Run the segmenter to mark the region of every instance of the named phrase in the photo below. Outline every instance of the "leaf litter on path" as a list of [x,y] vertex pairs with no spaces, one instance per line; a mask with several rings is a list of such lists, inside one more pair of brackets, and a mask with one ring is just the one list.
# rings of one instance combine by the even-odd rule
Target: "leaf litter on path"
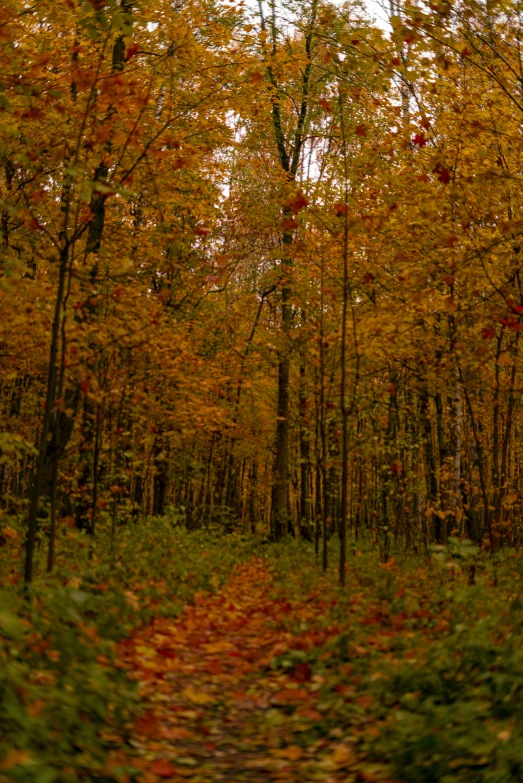
[[[324,721],[329,708],[321,703],[322,678],[314,675],[308,663],[300,660],[288,672],[270,668],[274,658],[300,646],[305,650],[324,641],[327,635],[312,626],[322,618],[322,602],[300,598],[289,603],[272,595],[272,577],[261,560],[253,559],[236,567],[228,583],[215,594],[197,595],[193,604],[186,606],[182,616],[174,619],[157,618],[125,643],[123,655],[138,684],[145,710],[131,729],[131,743],[138,758],[136,783],[187,781],[191,783],[210,783],[214,781],[262,783],[268,781],[320,781],[324,783],[343,781],[385,781],[383,767],[362,764],[355,747],[356,739],[335,728],[312,740],[308,730]],[[289,630],[293,624],[304,629],[301,635]]]

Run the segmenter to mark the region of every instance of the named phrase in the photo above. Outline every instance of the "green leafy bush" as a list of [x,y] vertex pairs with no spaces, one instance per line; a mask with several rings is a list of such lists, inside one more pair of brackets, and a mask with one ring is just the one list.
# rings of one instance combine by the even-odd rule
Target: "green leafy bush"
[[[113,665],[115,650],[114,640],[96,626],[95,620],[103,616],[109,602],[106,596],[96,595],[70,588],[48,589],[37,596],[31,608],[21,602],[17,608],[18,614],[4,612],[0,619],[2,643],[0,647],[0,766],[6,779],[22,783],[50,783],[55,780],[76,781],[83,772],[102,770],[106,749],[100,730],[123,725],[129,719],[136,704],[136,690],[123,671]],[[114,605],[121,604],[115,596]]]
[[523,692],[523,617],[521,604],[517,599],[503,618],[491,613],[470,625],[458,624],[448,636],[430,646],[421,665],[404,663],[391,671],[384,671],[378,692],[383,728],[372,748],[379,758],[390,761],[395,775],[403,781],[470,783],[510,783],[523,779],[523,725],[521,707]]
[[[105,766],[108,751],[114,742],[118,747],[125,739],[125,727],[140,708],[135,683],[130,680],[118,659],[118,642],[156,615],[176,616],[198,591],[214,591],[222,584],[248,545],[237,536],[205,536],[173,528],[169,520],[153,519],[143,524],[123,526],[114,537],[108,528],[92,543],[86,535],[65,530],[57,543],[57,566],[52,576],[42,575],[34,582],[32,600],[27,602],[18,579],[10,579],[0,598],[0,616],[0,781],[19,783],[71,783],[88,780],[113,781]],[[39,554],[38,573],[44,572],[44,547]],[[6,556],[3,562],[4,577],[13,559]],[[22,530],[18,520],[9,520],[12,530]]]

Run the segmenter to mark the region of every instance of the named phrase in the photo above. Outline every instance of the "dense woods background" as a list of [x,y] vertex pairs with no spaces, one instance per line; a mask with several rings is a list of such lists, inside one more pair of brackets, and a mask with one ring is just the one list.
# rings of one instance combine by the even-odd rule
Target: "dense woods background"
[[57,531],[117,528],[149,515],[163,515],[190,529],[211,526],[326,539],[337,530],[344,550],[346,535],[371,539],[385,558],[393,545],[417,551],[453,536],[471,539],[492,551],[520,543],[522,447],[520,332],[523,328],[521,184],[523,84],[521,8],[518,2],[445,2],[391,6],[391,33],[383,33],[358,5],[306,0],[248,6],[235,2],[99,0],[38,1],[7,0],[0,9],[1,307],[1,503],[6,512],[28,517],[26,580],[32,579],[32,556],[39,529],[47,533],[51,568]]
[[523,780],[522,434],[523,226],[523,8],[518,0],[390,1],[385,32],[358,3],[315,0],[1,0],[0,13],[0,783],[169,783],[213,781],[357,783],[513,783]]

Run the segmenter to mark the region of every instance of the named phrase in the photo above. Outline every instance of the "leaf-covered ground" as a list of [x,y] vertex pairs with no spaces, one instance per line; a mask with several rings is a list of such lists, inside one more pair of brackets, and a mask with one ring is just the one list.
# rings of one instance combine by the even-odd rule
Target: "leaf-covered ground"
[[239,537],[187,534],[158,520],[123,532],[112,550],[106,540],[92,556],[79,538],[62,538],[60,556],[65,564],[70,543],[86,553],[36,583],[32,603],[25,601],[16,575],[21,540],[12,533],[0,553],[4,585],[0,621],[0,783],[191,783],[280,781],[446,783],[511,783],[523,780],[523,605],[520,600],[523,565],[519,553],[503,554],[496,563],[475,555],[472,571],[468,560],[439,551],[437,560],[401,556],[383,565],[374,552],[351,547],[345,589],[338,588],[334,568],[323,575],[308,544],[266,545]]
[[139,757],[140,783],[154,783],[159,780],[224,781],[418,781],[512,781],[522,779],[522,727],[517,695],[523,684],[523,658],[517,640],[521,640],[520,605],[504,589],[494,590],[489,574],[483,574],[484,586],[467,585],[468,573],[399,568],[396,563],[372,566],[355,552],[347,590],[340,593],[333,580],[320,575],[309,563],[295,570],[290,561],[254,558],[236,567],[228,583],[214,595],[198,594],[177,620],[158,620],[124,644],[126,662],[140,683],[140,695],[146,711],[133,726],[131,742]]
[[[349,768],[360,780],[378,780],[368,764],[362,764],[351,738],[334,728],[326,737],[311,740],[310,731],[330,708],[322,702],[323,677],[314,674],[306,654],[337,635],[339,628],[322,629],[324,603],[315,596],[304,596],[293,602],[271,595],[272,578],[261,560],[253,559],[237,568],[228,583],[216,595],[199,595],[178,620],[159,620],[124,644],[125,660],[139,681],[141,698],[148,708],[133,726],[132,742],[142,759],[141,783],[154,783],[159,779],[203,781],[251,781],[255,783],[270,780],[346,780]],[[274,666],[280,656],[284,667]],[[292,625],[304,630],[293,634]]]

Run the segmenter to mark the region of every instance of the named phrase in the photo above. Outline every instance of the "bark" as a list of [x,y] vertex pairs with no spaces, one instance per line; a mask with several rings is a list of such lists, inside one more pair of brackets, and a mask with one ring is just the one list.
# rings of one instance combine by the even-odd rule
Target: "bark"
[[[293,241],[292,232],[285,230],[283,234],[280,284],[281,300],[281,328],[284,340],[278,367],[277,415],[275,445],[275,454],[271,500],[271,533],[273,538],[278,539],[287,534],[291,528],[289,475],[290,443],[290,391],[289,387],[291,363],[289,337],[292,325],[292,284],[291,279],[292,259],[291,248]],[[307,61],[302,73],[301,91],[298,115],[291,142],[288,143],[284,132],[280,106],[280,89],[271,64],[271,56],[266,52],[266,72],[273,92],[272,101],[272,127],[281,169],[285,174],[289,185],[295,182],[305,135],[309,106],[309,95],[312,64],[312,40],[316,19],[318,0],[312,0],[311,12],[305,33],[305,52]],[[268,33],[272,48],[272,57],[277,53],[277,36],[275,3],[272,7],[272,16],[268,26],[264,17],[262,3],[259,2],[260,23],[263,32]],[[290,211],[284,209],[283,214],[284,221],[293,217]]]
[[168,487],[168,472],[169,462],[165,452],[167,445],[161,436],[156,440],[153,456],[154,471],[153,484],[153,516],[160,516],[164,515],[165,511]]
[[[517,370],[516,363],[516,357],[514,357],[514,363],[511,370],[508,392],[507,408],[505,419],[505,429],[503,435],[501,446],[501,461],[499,473],[499,483],[497,488],[495,487],[497,495],[495,503],[495,507],[496,521],[499,526],[500,534],[500,538],[502,538],[503,526],[503,496],[506,491],[508,480],[509,447],[513,423],[515,405],[516,401],[515,394]],[[519,338],[518,332],[515,339],[515,353],[517,353]]]
[[[3,209],[1,215],[1,231],[3,243],[7,249],[10,245],[10,222],[11,218],[7,209]],[[6,201],[8,200],[12,190],[12,184],[15,173],[15,169],[10,159],[7,158],[4,165],[4,169],[7,195]]]
[[458,370],[456,366],[456,375],[454,401],[454,445],[453,468],[453,487],[454,497],[455,519],[458,520],[458,512],[462,498],[461,489],[462,483],[461,478],[462,464],[462,407],[461,388]]
[[462,370],[458,361],[458,366],[461,386],[464,394],[468,413],[472,429],[474,443],[476,450],[480,489],[483,505],[484,525],[487,531],[489,540],[491,553],[495,553],[499,548],[499,536],[497,530],[493,527],[491,513],[487,480],[485,468],[485,455],[479,426],[472,403],[469,391],[464,381]]
[[[98,424],[99,409],[86,394],[84,405],[83,428],[83,451],[84,459],[80,471],[79,484],[81,495],[76,512],[76,525],[78,529],[87,530],[94,535],[97,508],[96,503],[98,480],[96,465],[98,459],[96,438],[102,436],[98,434],[102,424]],[[99,255],[102,244],[106,215],[105,202],[108,195],[103,192],[109,172],[106,160],[101,160],[95,170],[93,178],[93,189],[89,206],[91,215],[88,230],[85,251],[86,260],[93,256],[90,272],[91,289],[86,318],[95,318],[97,310],[96,284],[99,273]],[[112,71],[122,70],[125,64],[125,43],[123,34],[119,34],[113,44],[112,57]],[[132,0],[121,0],[120,5],[126,17],[130,23],[133,4]],[[90,372],[94,372],[96,368],[94,361],[89,368]],[[110,143],[106,150],[110,153]]]
[[307,539],[312,540],[311,529],[311,497],[310,474],[310,446],[307,411],[307,397],[305,384],[306,374],[306,361],[304,353],[302,352],[300,367],[299,405],[300,417],[300,506],[299,510],[300,518],[300,534]]
[[[58,262],[58,283],[56,295],[49,350],[49,363],[47,383],[45,408],[31,495],[25,546],[24,581],[27,589],[32,584],[34,572],[34,555],[38,530],[38,521],[45,468],[48,463],[49,447],[49,439],[53,422],[54,409],[58,384],[58,357],[62,319],[62,314],[69,270],[69,244],[65,243],[61,250]],[[62,445],[58,441],[54,459],[58,460],[59,450]]]
[[[434,396],[434,400],[436,409],[436,429],[438,446],[439,462],[439,473],[440,477],[446,472],[446,468],[448,455],[448,450],[445,436],[444,421],[444,415],[443,404],[441,395],[438,391]],[[445,545],[447,541],[447,518],[440,517],[439,534],[438,543]],[[442,499],[443,491],[440,491],[440,506],[442,503]],[[439,510],[446,511],[442,506]]]
[[442,536],[441,519],[436,512],[439,506],[437,475],[436,460],[435,461],[432,427],[429,410],[429,397],[427,389],[423,388],[420,393],[420,413],[425,463],[425,468],[427,499],[430,510],[431,508],[432,532],[437,543],[441,543]]

